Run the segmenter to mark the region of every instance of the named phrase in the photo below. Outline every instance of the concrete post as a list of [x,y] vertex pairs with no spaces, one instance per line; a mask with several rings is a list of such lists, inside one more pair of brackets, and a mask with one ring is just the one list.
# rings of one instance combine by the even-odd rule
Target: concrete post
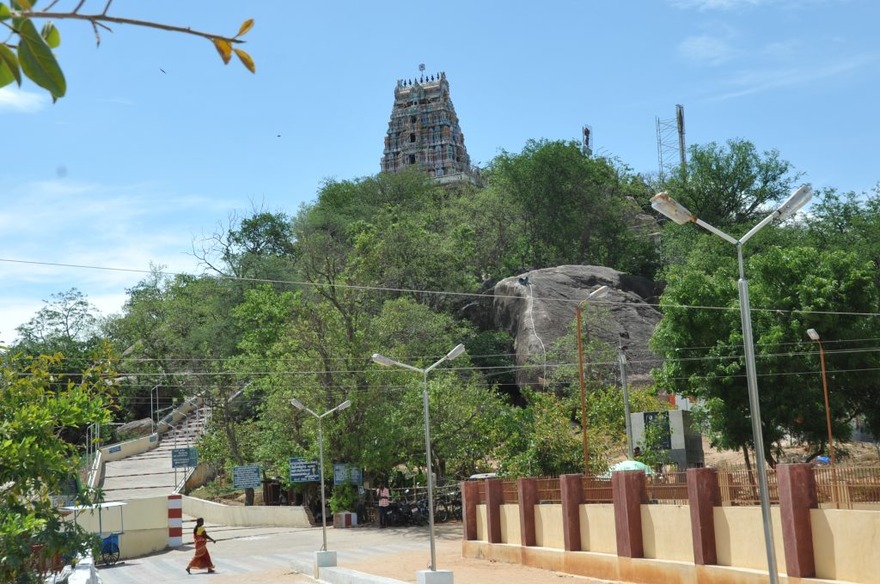
[[479,484],[475,481],[462,481],[460,484],[460,489],[462,496],[462,507],[463,533],[465,540],[472,541],[477,540],[478,536],[477,527],[477,516],[476,509],[479,497]]
[[717,471],[709,468],[693,468],[687,470],[687,483],[692,535],[694,550],[694,564],[699,565],[717,565],[717,551],[714,524],[714,507],[720,507],[722,503]]
[[501,504],[503,499],[502,486],[502,481],[498,478],[486,478],[485,483],[488,539],[488,543],[502,543],[501,526]]
[[815,477],[809,464],[779,464],[777,470],[778,488],[785,557],[788,576],[799,578],[815,578],[815,563],[810,515],[810,509],[818,508],[818,500]]
[[564,544],[565,551],[581,551],[580,513],[579,509],[583,499],[582,474],[569,474],[559,476],[560,483]]
[[536,478],[520,478],[518,481],[518,491],[520,524],[521,546],[536,546],[535,515],[535,507],[538,503],[538,482]]
[[645,472],[640,471],[617,471],[612,473],[612,488],[615,519],[617,552],[619,557],[640,558],[644,556],[644,552],[640,505],[648,503]]

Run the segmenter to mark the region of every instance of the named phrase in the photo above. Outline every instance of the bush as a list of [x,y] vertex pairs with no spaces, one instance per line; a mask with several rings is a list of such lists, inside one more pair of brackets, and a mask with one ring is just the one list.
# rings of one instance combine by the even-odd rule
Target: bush
[[343,484],[335,487],[332,495],[329,500],[329,507],[334,514],[341,511],[354,511],[358,501],[358,493],[356,487],[350,484]]

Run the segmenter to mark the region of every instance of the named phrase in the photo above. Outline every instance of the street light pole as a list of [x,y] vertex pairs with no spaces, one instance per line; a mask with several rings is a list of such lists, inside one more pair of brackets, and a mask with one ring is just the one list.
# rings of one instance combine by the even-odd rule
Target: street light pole
[[[161,384],[156,384],[150,391],[151,418],[152,428],[153,433],[156,433],[157,427],[157,421],[155,418],[155,413],[158,409],[158,390]],[[155,404],[154,408],[153,395],[154,391],[156,395]]]
[[320,485],[322,528],[323,543],[321,551],[327,551],[326,511],[324,487],[324,471],[323,442],[322,421],[324,417],[335,412],[344,410],[351,405],[350,400],[346,400],[333,408],[320,415],[308,408],[297,399],[292,398],[290,403],[299,410],[305,411],[315,417],[318,422],[319,467]]
[[372,361],[383,366],[394,366],[421,373],[423,377],[423,405],[424,427],[426,458],[426,466],[430,535],[430,572],[436,572],[436,560],[433,493],[433,479],[430,437],[429,402],[428,389],[428,373],[445,361],[454,359],[461,355],[465,349],[464,344],[459,344],[443,357],[428,367],[423,369],[396,361],[377,353],[372,355]]
[[837,487],[836,464],[832,430],[832,426],[829,395],[826,372],[824,349],[820,336],[816,330],[811,328],[806,331],[810,339],[817,343],[819,348],[821,373],[823,388],[827,429],[829,445],[829,453],[832,472],[832,498],[835,508],[839,508],[837,492]]
[[651,199],[652,207],[656,210],[679,224],[694,223],[736,246],[739,272],[738,287],[749,399],[753,438],[758,475],[760,502],[768,567],[768,573],[771,584],[777,584],[778,576],[770,510],[769,492],[766,474],[766,466],[760,410],[748,289],[748,283],[745,277],[742,250],[743,245],[761,229],[776,219],[783,220],[791,216],[808,202],[812,195],[812,190],[809,185],[803,185],[792,193],[782,205],[762,220],[738,240],[700,219],[674,200],[665,192],[654,195]]
[[607,295],[609,291],[609,287],[603,285],[588,294],[586,298],[577,305],[576,310],[578,359],[581,411],[582,441],[584,472],[585,477],[589,475],[589,454],[587,429],[586,391],[585,386],[584,361],[584,353],[582,327],[582,305],[593,299],[597,299]]
[[620,377],[624,402],[625,424],[627,443],[627,455],[629,459],[634,459],[633,444],[633,437],[628,389],[627,370],[626,372],[627,363],[627,359],[625,351],[626,347],[620,346],[618,354],[618,360],[620,371]]

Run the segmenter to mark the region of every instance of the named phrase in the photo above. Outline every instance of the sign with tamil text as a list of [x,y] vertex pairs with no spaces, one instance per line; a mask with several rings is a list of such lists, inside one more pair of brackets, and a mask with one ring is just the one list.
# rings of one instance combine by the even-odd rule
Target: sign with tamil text
[[362,469],[345,463],[334,464],[334,485],[339,485],[349,483],[356,485],[361,485],[363,482],[363,476]]
[[237,489],[260,488],[262,483],[262,476],[261,467],[257,465],[246,465],[242,466],[235,466],[233,469],[233,486]]
[[184,448],[174,448],[172,451],[172,468],[193,468],[197,466],[198,462],[198,458],[197,449],[194,447],[188,447]]
[[291,483],[320,482],[320,475],[317,461],[308,461],[303,458],[294,457],[289,459],[290,467],[290,471],[289,475]]

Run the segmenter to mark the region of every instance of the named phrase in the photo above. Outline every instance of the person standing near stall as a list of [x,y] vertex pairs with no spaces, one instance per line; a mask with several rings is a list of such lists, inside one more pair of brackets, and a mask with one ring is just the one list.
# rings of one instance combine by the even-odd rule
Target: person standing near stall
[[194,556],[186,568],[186,573],[191,574],[191,569],[203,569],[207,568],[208,573],[215,573],[215,568],[210,555],[207,549],[207,543],[209,540],[213,543],[217,542],[208,535],[204,527],[204,518],[197,518],[193,532],[193,536],[195,547],[195,552]]
[[378,511],[380,528],[386,528],[386,518],[390,502],[390,492],[386,484],[382,483],[376,491],[378,499]]

